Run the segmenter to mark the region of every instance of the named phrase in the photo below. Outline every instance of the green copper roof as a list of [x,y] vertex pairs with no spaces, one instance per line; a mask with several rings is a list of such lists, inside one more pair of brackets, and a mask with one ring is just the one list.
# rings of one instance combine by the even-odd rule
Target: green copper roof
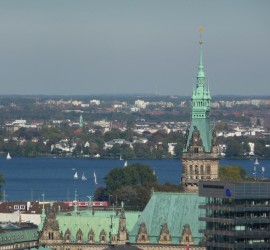
[[204,198],[199,196],[195,193],[170,193],[154,192],[150,200],[141,215],[139,219],[130,233],[130,242],[133,243],[136,241],[136,237],[138,233],[139,229],[141,223],[145,223],[150,240],[151,243],[157,243],[159,234],[161,230],[161,226],[166,222],[172,239],[172,243],[179,244],[185,224],[189,224],[194,240],[197,245],[201,237],[199,233],[200,224],[198,219],[200,214],[198,206],[199,204],[204,202]]
[[38,232],[37,228],[33,229],[25,229],[13,230],[2,232],[0,234],[0,245],[11,244],[23,242],[32,241],[37,241],[38,239]]
[[[110,233],[117,233],[119,225],[119,218],[120,214],[116,216],[116,212],[112,210],[108,211],[95,211],[94,214],[89,210],[84,210],[86,211],[81,211],[77,214],[70,214],[62,213],[55,215],[59,225],[60,230],[64,235],[68,228],[71,233],[71,241],[76,243],[76,235],[80,228],[82,232],[83,236],[83,241],[86,243],[88,240],[88,234],[91,229],[94,233],[94,241],[99,243],[99,239],[101,231],[104,230],[106,234],[106,241],[109,242]],[[138,212],[125,212],[127,227],[128,232],[133,228],[140,213]]]
[[193,91],[192,98],[191,96],[192,104],[192,119],[189,134],[186,145],[186,148],[184,148],[184,152],[187,152],[190,142],[191,137],[195,126],[196,126],[200,133],[205,152],[211,152],[211,147],[212,133],[210,125],[210,102],[211,98],[209,89],[207,89],[205,82],[205,76],[203,63],[202,46],[202,42],[200,42],[201,46],[200,47],[200,57],[197,78],[197,82],[196,87]]
[[205,119],[199,119],[193,118],[191,124],[189,132],[188,141],[187,145],[189,145],[190,140],[195,127],[197,127],[200,133],[200,137],[201,137],[204,148],[206,152],[211,152],[212,133],[212,129],[210,125],[210,120],[209,118]]

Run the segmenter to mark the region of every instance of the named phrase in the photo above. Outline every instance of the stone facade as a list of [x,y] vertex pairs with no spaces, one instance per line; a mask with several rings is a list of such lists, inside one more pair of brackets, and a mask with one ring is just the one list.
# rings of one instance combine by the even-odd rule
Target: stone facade
[[187,152],[183,152],[182,163],[182,183],[184,183],[186,192],[191,192],[198,191],[198,181],[203,180],[218,179],[219,163],[218,152],[218,148],[216,144],[216,138],[215,131],[213,131],[211,153],[205,152],[205,151],[200,135],[200,133],[196,127],[193,132]]

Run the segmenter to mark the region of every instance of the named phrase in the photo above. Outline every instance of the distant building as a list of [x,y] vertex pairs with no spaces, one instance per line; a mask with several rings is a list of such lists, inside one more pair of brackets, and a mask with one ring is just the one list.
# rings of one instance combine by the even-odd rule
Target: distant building
[[19,250],[20,249],[25,249],[36,248],[39,246],[38,243],[38,230],[37,226],[30,223],[13,223],[7,222],[9,223],[0,223],[0,250],[13,249]]
[[97,106],[101,104],[101,101],[100,100],[92,99],[94,100],[90,100],[90,104],[92,104],[97,105]]
[[150,102],[146,102],[142,100],[136,100],[134,103],[135,106],[141,109],[145,109],[149,103]]
[[115,144],[123,145],[127,145],[132,148],[133,147],[132,144],[134,143],[124,140],[126,139],[113,139],[113,140],[106,142],[105,141],[104,148],[104,149],[108,149],[112,148]]
[[176,154],[175,149],[175,145],[176,147],[177,143],[168,143],[168,153],[169,153],[173,156],[177,155]]

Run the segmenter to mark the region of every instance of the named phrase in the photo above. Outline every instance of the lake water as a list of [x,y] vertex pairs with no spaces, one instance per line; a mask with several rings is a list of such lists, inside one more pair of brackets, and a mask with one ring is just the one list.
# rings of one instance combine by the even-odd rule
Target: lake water
[[[1,187],[5,195],[5,200],[13,201],[18,200],[25,200],[30,201],[37,200],[41,200],[42,194],[44,192],[46,200],[73,200],[75,191],[77,189],[78,199],[83,200],[87,200],[87,196],[93,195],[97,187],[104,184],[103,178],[112,168],[119,167],[123,167],[124,161],[113,159],[108,160],[98,159],[52,158],[13,158],[11,161],[4,158],[0,158],[0,173],[4,174],[5,184]],[[133,163],[137,162],[146,164],[154,169],[160,183],[164,183],[169,182],[175,184],[179,184],[180,178],[182,171],[182,165],[180,160],[166,160],[129,160],[128,163]],[[228,160],[224,159],[220,161],[220,166],[229,165],[237,165],[246,169],[248,175],[252,175],[254,163],[254,160]],[[261,166],[265,166],[265,176],[270,177],[270,160],[261,160],[256,174],[261,177]],[[82,182],[81,177],[83,173],[89,179]],[[79,177],[76,181],[73,177],[77,170]],[[97,177],[97,186],[94,182],[94,170]]]

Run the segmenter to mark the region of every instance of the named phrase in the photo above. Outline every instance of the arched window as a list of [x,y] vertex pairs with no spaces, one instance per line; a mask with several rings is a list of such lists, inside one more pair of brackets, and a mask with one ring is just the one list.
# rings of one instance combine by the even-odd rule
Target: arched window
[[207,174],[211,174],[211,166],[209,165],[207,165],[206,170]]
[[199,173],[199,169],[197,165],[195,165],[195,174],[198,174]]
[[204,168],[202,164],[200,167],[200,174],[204,174]]
[[53,240],[54,237],[52,236],[54,236],[53,233],[54,232],[49,232],[49,236],[48,234],[50,240]]
[[190,174],[193,174],[193,166],[191,165],[189,166],[190,172]]

